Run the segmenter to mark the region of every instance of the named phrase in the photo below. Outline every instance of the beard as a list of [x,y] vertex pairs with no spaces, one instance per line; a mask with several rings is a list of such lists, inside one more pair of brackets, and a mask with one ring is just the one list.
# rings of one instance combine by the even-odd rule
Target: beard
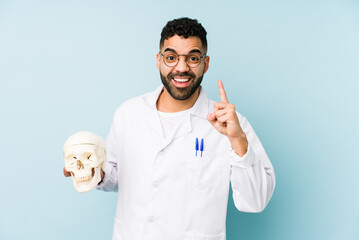
[[[204,74],[204,73],[200,76],[197,79],[195,74],[191,72],[171,73],[170,73],[166,76],[163,75],[160,70],[160,74],[161,80],[164,86],[169,93],[174,99],[179,100],[185,100],[192,96],[196,91],[199,87],[202,81]],[[191,78],[191,82],[190,83],[187,87],[183,88],[178,88],[173,84],[172,79],[175,77],[187,77]]]

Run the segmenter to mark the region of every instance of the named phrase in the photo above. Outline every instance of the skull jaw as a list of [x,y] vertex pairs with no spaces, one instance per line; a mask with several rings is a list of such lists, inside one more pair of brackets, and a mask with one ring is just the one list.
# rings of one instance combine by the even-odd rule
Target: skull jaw
[[76,182],[74,175],[72,178],[73,180],[74,188],[79,192],[87,192],[95,188],[101,180],[101,175],[100,171],[101,167],[102,166],[95,168],[95,173],[93,177],[89,178],[89,180],[87,181]]

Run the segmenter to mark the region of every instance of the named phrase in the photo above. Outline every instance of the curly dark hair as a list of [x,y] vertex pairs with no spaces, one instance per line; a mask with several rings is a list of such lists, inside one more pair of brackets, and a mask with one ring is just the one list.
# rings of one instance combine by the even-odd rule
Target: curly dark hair
[[162,30],[161,34],[160,45],[160,49],[161,49],[163,45],[165,40],[175,35],[177,35],[186,38],[193,36],[200,38],[203,47],[207,52],[207,41],[206,37],[207,33],[203,26],[196,20],[198,19],[192,19],[185,17],[181,18],[180,18],[169,21],[167,23]]

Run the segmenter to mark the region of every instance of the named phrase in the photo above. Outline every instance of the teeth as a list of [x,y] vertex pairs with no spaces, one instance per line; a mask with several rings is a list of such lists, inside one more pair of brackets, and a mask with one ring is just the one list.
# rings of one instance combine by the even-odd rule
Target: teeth
[[174,78],[175,81],[180,82],[187,82],[190,80],[188,79],[184,79]]
[[76,177],[75,179],[76,183],[80,183],[90,181],[92,178],[92,176],[87,176],[83,177]]

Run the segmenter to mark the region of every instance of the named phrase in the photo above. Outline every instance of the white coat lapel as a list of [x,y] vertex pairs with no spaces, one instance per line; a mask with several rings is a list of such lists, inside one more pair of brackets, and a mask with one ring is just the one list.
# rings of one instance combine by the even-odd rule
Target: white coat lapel
[[146,122],[148,127],[153,130],[162,137],[164,136],[161,123],[157,112],[156,103],[159,96],[163,88],[163,85],[159,87],[154,91],[147,94],[143,96],[143,100],[144,100],[148,108],[146,110]]

